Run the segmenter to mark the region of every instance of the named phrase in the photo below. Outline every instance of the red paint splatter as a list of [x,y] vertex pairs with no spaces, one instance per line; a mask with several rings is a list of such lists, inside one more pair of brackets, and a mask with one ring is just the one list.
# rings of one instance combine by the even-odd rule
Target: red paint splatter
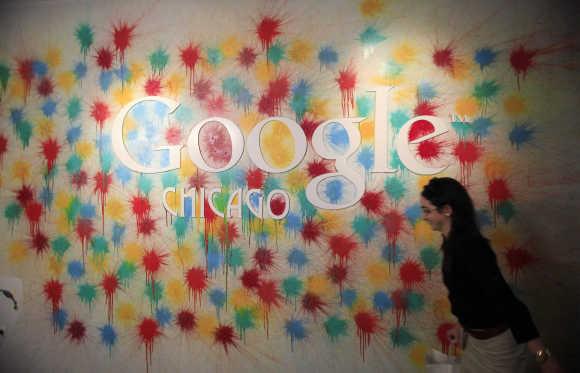
[[262,189],[263,187],[266,175],[259,169],[257,168],[250,168],[246,173],[246,182],[249,190],[250,189]]
[[344,264],[349,260],[354,251],[358,248],[358,244],[354,238],[345,234],[336,234],[338,235],[331,236],[328,242],[328,246],[334,257],[339,259],[340,264]]
[[395,314],[396,324],[397,330],[400,326],[402,321],[406,324],[406,317],[408,309],[408,305],[407,292],[406,290],[400,289],[393,291],[391,298],[393,303],[393,311]]
[[339,286],[340,293],[342,293],[343,284],[346,280],[348,273],[348,268],[345,264],[339,263],[341,264],[335,264],[329,267],[326,272],[331,281]]
[[54,90],[54,85],[50,78],[46,77],[44,77],[39,83],[37,87],[37,91],[40,96],[45,97],[46,97],[52,94]]
[[203,291],[207,288],[208,284],[208,279],[207,272],[204,268],[200,267],[191,267],[187,272],[185,276],[186,282],[189,289],[190,294],[194,299],[194,308],[198,303],[201,305]]
[[413,141],[417,139],[430,134],[434,132],[435,128],[431,122],[427,120],[418,120],[413,123],[410,128],[408,136],[409,142]]
[[8,139],[2,134],[0,134],[0,164],[3,163],[4,156],[7,151],[8,147]]
[[90,219],[79,218],[77,221],[76,228],[75,228],[77,236],[78,236],[81,242],[83,260],[83,264],[86,257],[86,248],[87,244],[91,239],[94,232],[93,221]]
[[33,235],[39,231],[40,219],[42,214],[43,208],[41,204],[35,201],[31,201],[25,205],[25,214],[29,223],[29,230],[31,235]]
[[133,196],[130,202],[131,204],[132,211],[136,218],[136,223],[139,224],[145,217],[149,216],[151,210],[151,206],[150,202],[147,197],[138,195],[137,196]]
[[88,181],[88,177],[87,173],[83,170],[80,170],[80,171],[72,175],[71,179],[71,183],[74,185],[77,190],[81,190],[83,187],[87,185]]
[[105,293],[106,298],[107,310],[107,319],[109,323],[113,323],[113,317],[114,297],[116,290],[120,289],[120,283],[118,278],[115,273],[110,273],[104,275],[100,285],[103,289]]
[[146,283],[151,284],[152,288],[153,294],[155,290],[154,282],[155,282],[154,278],[161,268],[163,266],[167,264],[165,260],[167,259],[168,253],[159,253],[154,248],[145,252],[142,258],[142,264],[144,268],[146,275]]
[[498,211],[498,207],[501,202],[505,202],[512,198],[512,194],[509,188],[505,179],[499,178],[501,179],[495,179],[490,181],[487,188],[489,202],[491,207],[494,212],[494,216],[497,217]]
[[136,26],[136,24],[130,26],[125,22],[121,22],[113,27],[113,40],[115,48],[118,53],[120,63],[123,64],[125,59],[125,53],[128,47],[130,47]]
[[403,214],[395,209],[391,209],[384,214],[382,218],[382,224],[385,231],[389,249],[389,261],[394,262],[396,253],[395,253],[397,241],[403,229],[405,218]]
[[223,167],[230,161],[232,154],[232,140],[225,126],[217,122],[209,122],[208,124],[204,125],[199,134],[199,144],[201,152],[208,164],[215,167]]
[[459,341],[450,341],[448,333],[453,329],[457,327],[457,325],[452,323],[443,323],[438,327],[436,335],[438,339],[441,344],[442,352],[448,354],[449,354],[451,345],[453,345],[455,353],[456,355],[459,345]]
[[67,329],[67,336],[71,341],[76,343],[80,343],[84,341],[87,335],[86,334],[86,327],[83,322],[82,322],[78,320],[73,320],[75,321],[70,322]]
[[505,254],[511,274],[513,277],[514,282],[517,282],[518,276],[520,271],[534,262],[536,259],[526,248],[522,247],[512,246],[507,251]]
[[312,178],[332,172],[331,170],[331,166],[328,160],[324,159],[314,159],[307,163],[306,168],[309,176]]
[[385,197],[383,191],[376,191],[366,190],[361,198],[360,202],[367,212],[367,214],[371,214],[380,215],[382,212],[383,206],[385,202]]
[[443,149],[443,143],[439,141],[432,139],[421,141],[417,147],[417,155],[422,159],[426,161],[432,161],[438,159],[442,155]]
[[57,280],[53,279],[48,281],[44,283],[43,288],[43,292],[45,299],[51,303],[52,314],[55,314],[58,309],[59,309],[62,302],[63,292],[63,284]]
[[399,269],[399,276],[402,282],[405,289],[409,289],[416,285],[423,283],[425,279],[425,272],[421,265],[416,261],[412,259],[408,259],[403,263],[402,263]]
[[217,234],[218,239],[222,248],[225,249],[231,247],[234,241],[239,238],[239,231],[237,226],[234,221],[229,221],[221,225]]
[[429,101],[420,101],[414,109],[414,115],[417,116],[436,116],[436,110],[439,106],[434,103]]
[[267,248],[261,247],[255,251],[253,258],[254,265],[262,271],[269,271],[273,267],[274,263],[274,255],[273,251]]
[[525,77],[529,69],[533,67],[535,64],[534,58],[539,54],[539,50],[535,49],[526,49],[523,45],[519,45],[513,49],[510,53],[510,64],[516,75],[517,78],[518,88],[520,84],[520,76]]
[[51,138],[46,140],[41,143],[42,150],[42,154],[46,160],[47,168],[47,173],[50,173],[52,170],[61,148],[56,139]]
[[14,191],[17,200],[21,207],[24,208],[31,202],[34,200],[34,193],[35,195],[34,189],[30,186],[26,185],[22,185],[22,187]]
[[228,347],[232,346],[237,348],[237,344],[236,341],[237,337],[232,326],[228,325],[220,325],[215,329],[214,336],[214,342],[221,344],[224,348],[227,355],[228,351]]
[[37,231],[32,235],[31,240],[32,249],[34,249],[35,250],[37,255],[41,255],[49,250],[49,238],[43,233],[39,231]]
[[254,290],[259,288],[262,282],[260,270],[254,268],[252,269],[248,269],[244,271],[240,277],[240,281],[245,288],[250,290]]
[[156,223],[155,219],[151,218],[150,216],[145,216],[142,220],[141,219],[137,225],[137,231],[138,235],[151,236],[151,235],[156,229]]
[[108,191],[113,179],[111,174],[102,172],[103,171],[98,171],[94,178],[93,177],[95,184],[94,188],[94,192],[97,193],[98,199],[100,203],[101,207],[102,226],[102,230],[104,233],[104,225],[105,209],[106,199]]
[[261,43],[262,49],[266,51],[270,48],[274,40],[277,36],[281,34],[282,21],[278,17],[264,16],[258,23],[256,29],[256,33]]
[[199,100],[199,101],[203,101],[207,99],[211,96],[213,92],[212,85],[211,81],[209,79],[201,78],[193,84],[192,91],[193,96]]
[[372,335],[376,333],[380,330],[379,325],[379,320],[378,316],[370,312],[366,311],[359,311],[354,316],[354,320],[357,327],[357,336],[359,337],[360,347],[360,352],[364,361],[366,348],[370,345]]
[[195,328],[197,324],[196,317],[194,313],[188,310],[182,310],[177,314],[176,319],[176,324],[178,325],[182,332],[187,333],[192,333]]
[[165,132],[165,139],[169,145],[178,145],[181,143],[182,139],[182,131],[180,127],[176,126],[169,126]]
[[195,175],[191,176],[188,181],[188,184],[190,188],[200,189],[204,188],[208,185],[209,181],[209,177],[207,173],[203,172],[199,172],[199,170],[197,170]]
[[146,364],[147,372],[149,372],[149,368],[152,362],[152,356],[154,340],[162,334],[159,326],[156,320],[149,318],[144,318],[138,326],[138,333],[142,343],[145,344],[146,354]]
[[258,102],[258,112],[269,116],[277,116],[277,108],[275,104],[274,99],[266,94],[263,94]]
[[280,301],[282,298],[277,285],[275,281],[271,280],[263,281],[257,290],[257,294],[263,307],[264,311],[264,324],[266,331],[267,335],[269,335],[269,317],[270,311],[273,306],[276,307],[280,305]]
[[105,121],[110,117],[110,113],[108,105],[104,101],[96,101],[92,103],[90,116],[96,121],[98,125],[100,130],[102,131]]
[[24,101],[26,102],[27,97],[29,96],[33,78],[34,78],[33,61],[32,59],[26,59],[18,61],[18,66],[17,70],[20,77],[24,83],[25,89],[25,96]]
[[215,95],[207,99],[204,104],[204,108],[208,114],[208,115],[213,116],[219,116],[223,114],[227,111],[226,105],[226,101],[224,96],[220,94],[221,95]]
[[337,84],[338,83],[342,98],[341,103],[342,110],[343,116],[348,117],[350,112],[350,109],[354,109],[354,94],[357,78],[353,66],[349,66],[344,69],[339,71],[339,75],[336,79]]
[[97,53],[95,57],[97,65],[102,69],[100,70],[107,70],[111,69],[113,62],[113,55],[112,51],[108,48],[104,47],[101,47],[101,48],[97,50]]
[[310,118],[304,117],[301,122],[300,125],[305,134],[307,141],[311,142],[312,141],[312,137],[316,129],[322,122],[323,121],[319,121]]
[[195,68],[201,57],[201,53],[200,46],[190,43],[184,48],[180,48],[180,56],[182,63],[186,68],[186,73],[189,77],[190,83],[190,91],[191,95],[194,91],[193,88],[193,84],[195,80]]
[[307,219],[302,228],[301,233],[302,238],[305,242],[305,243],[309,245],[314,242],[318,244],[318,241],[321,235],[321,226],[320,222],[316,222],[311,219]]
[[289,95],[290,91],[290,83],[289,78],[287,74],[281,74],[271,81],[270,80],[267,91],[267,96],[272,100],[274,107],[274,112],[280,115],[281,111],[281,107],[282,103],[286,101]]
[[156,96],[160,95],[162,87],[161,80],[160,78],[156,77],[150,77],[152,78],[148,78],[146,82],[144,87],[145,91],[148,96]]
[[479,145],[472,141],[459,141],[454,148],[453,153],[456,158],[459,162],[461,171],[461,183],[465,185],[468,181],[475,163],[480,159],[483,152],[483,148]]
[[281,216],[284,212],[286,208],[286,202],[285,198],[280,195],[275,195],[270,201],[270,209],[272,213],[276,216]]
[[455,53],[451,45],[449,45],[444,48],[440,49],[436,48],[432,56],[433,63],[438,67],[448,72],[453,73],[455,66],[456,62]]
[[319,313],[327,314],[326,308],[328,304],[322,300],[319,295],[315,294],[311,292],[307,292],[302,298],[301,302],[302,308],[304,311],[312,315],[315,319]]
[[249,47],[245,47],[240,50],[240,51],[237,57],[237,60],[240,65],[246,69],[249,69],[255,62],[257,55],[253,48]]

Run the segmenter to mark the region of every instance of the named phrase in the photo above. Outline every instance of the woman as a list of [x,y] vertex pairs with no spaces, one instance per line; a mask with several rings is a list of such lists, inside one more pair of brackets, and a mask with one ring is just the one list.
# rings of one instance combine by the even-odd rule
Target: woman
[[[451,178],[433,178],[424,188],[421,194],[421,206],[424,218],[434,230],[441,232],[443,236],[442,250],[444,258],[442,268],[444,283],[448,290],[452,313],[456,316],[468,340],[461,361],[461,371],[466,373],[515,372],[524,372],[526,363],[526,347],[535,357],[544,372],[561,372],[559,365],[542,341],[526,306],[516,298],[500,272],[495,255],[488,242],[481,234],[477,225],[473,203],[465,188],[457,181]],[[460,341],[463,334],[460,327],[450,333],[450,337]]]

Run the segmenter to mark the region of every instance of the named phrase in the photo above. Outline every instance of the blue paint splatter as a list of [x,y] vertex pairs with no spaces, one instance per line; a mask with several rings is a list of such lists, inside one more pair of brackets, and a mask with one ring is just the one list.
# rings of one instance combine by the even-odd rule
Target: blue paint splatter
[[486,117],[477,117],[472,123],[473,132],[477,137],[481,139],[487,137],[490,133],[490,129],[494,124],[491,119],[492,118]]
[[407,191],[407,188],[403,181],[397,177],[392,177],[387,178],[384,183],[384,189],[387,194],[395,203],[399,203],[405,196]]
[[36,77],[43,77],[47,74],[48,70],[48,65],[42,61],[36,60],[32,62],[32,68],[33,72]]
[[357,291],[354,289],[349,289],[344,289],[341,293],[341,303],[349,308],[353,306],[357,298]]
[[362,147],[357,155],[356,159],[358,164],[359,164],[364,168],[366,172],[370,171],[374,165],[374,152],[371,146],[367,145],[366,145]]
[[311,87],[310,83],[303,79],[300,79],[292,88],[292,97],[291,101],[290,106],[295,114],[297,121],[301,121],[304,115],[309,109]]
[[481,228],[483,228],[491,226],[493,222],[491,215],[489,211],[485,209],[481,209],[476,211],[476,215],[478,224],[481,230]]
[[82,134],[82,127],[80,126],[73,126],[67,130],[66,137],[67,143],[72,146],[73,145],[79,140]]
[[527,123],[521,124],[516,124],[509,134],[509,138],[511,145],[516,147],[516,150],[519,150],[521,146],[532,141],[535,135],[535,131],[536,131],[534,127]]
[[412,225],[416,225],[415,224],[420,218],[421,220],[422,212],[419,202],[414,204],[406,208],[405,213],[406,218],[410,221]]
[[50,118],[51,117],[56,113],[57,107],[57,102],[52,99],[48,98],[42,106],[42,111],[45,116]]
[[115,76],[116,74],[117,78],[123,82],[127,82],[131,79],[131,74],[129,68],[124,64],[122,64],[119,68],[114,70]]
[[138,184],[138,188],[140,192],[147,196],[148,196],[151,191],[153,187],[153,183],[150,177],[149,177],[145,175],[141,174],[139,175]]
[[123,165],[118,165],[116,169],[115,170],[115,175],[116,177],[121,183],[124,187],[130,181],[132,177],[132,173],[130,169]]
[[291,341],[291,349],[293,352],[294,341],[299,340],[304,340],[307,336],[307,331],[304,325],[304,321],[300,319],[291,319],[286,321],[285,326],[286,334],[290,337]]
[[482,71],[486,67],[490,66],[491,64],[495,62],[498,53],[490,48],[485,47],[476,50],[474,55],[474,59],[479,66]]
[[173,316],[171,311],[168,307],[164,306],[160,306],[162,307],[158,307],[155,313],[155,318],[159,325],[162,327],[170,326],[171,323],[173,319]]
[[324,191],[325,195],[331,203],[335,204],[342,200],[344,191],[344,183],[340,180],[334,179],[324,184],[325,186]]
[[332,149],[340,153],[343,154],[349,149],[350,141],[347,130],[340,124],[338,123],[330,123],[324,130],[327,143]]
[[468,136],[473,133],[474,128],[471,124],[470,122],[462,121],[460,118],[456,117],[451,123],[451,125],[454,130],[458,136],[462,139],[466,138]]
[[325,46],[321,47],[318,54],[318,58],[320,63],[320,68],[324,67],[329,68],[338,62],[338,54],[336,50],[331,46]]
[[115,248],[116,249],[120,248],[122,244],[124,237],[126,229],[126,226],[115,222],[113,226],[112,233],[112,241]]
[[87,72],[87,66],[86,64],[82,62],[78,62],[75,66],[73,71],[76,78],[76,80],[80,80],[84,78],[86,76]]
[[223,61],[224,57],[220,49],[216,48],[206,48],[206,54],[208,63],[215,67],[217,67]]
[[419,101],[428,101],[433,99],[437,97],[437,91],[434,85],[434,84],[427,82],[422,82],[418,85],[417,90],[417,97]]
[[68,173],[73,174],[74,174],[78,173],[81,169],[83,162],[83,160],[76,154],[72,154],[67,161],[65,166]]
[[68,315],[67,311],[61,308],[55,311],[52,316],[52,320],[57,329],[61,331],[65,328],[68,322]]
[[285,231],[289,233],[293,233],[295,234],[301,231],[303,227],[302,219],[301,219],[300,215],[297,214],[293,212],[289,212],[285,219]]
[[373,296],[373,306],[375,310],[381,314],[381,317],[387,311],[392,308],[393,304],[389,296],[386,292],[382,291],[377,291]]
[[101,71],[99,77],[99,85],[101,89],[103,92],[107,92],[109,89],[113,81],[113,72],[108,70],[106,71]]
[[67,268],[69,276],[74,280],[77,280],[81,278],[85,274],[85,270],[82,262],[78,261],[79,260],[74,260],[70,262],[69,261]]
[[301,270],[308,264],[309,260],[305,252],[302,250],[298,248],[293,248],[289,253],[287,259],[288,262],[291,269],[296,270]]
[[54,199],[54,193],[50,188],[45,186],[46,187],[43,187],[40,193],[39,198],[43,205],[43,206],[48,208],[51,206]]
[[223,263],[224,257],[220,250],[209,250],[207,256],[207,269],[208,273],[215,274],[220,267]]
[[96,214],[96,206],[90,203],[86,203],[81,205],[80,212],[80,216],[85,219],[91,219],[95,218]]
[[226,300],[226,296],[225,292],[221,289],[217,288],[211,290],[209,294],[209,298],[211,302],[216,308],[218,314],[219,316],[220,310],[224,307]]
[[108,347],[110,352],[115,343],[116,343],[117,338],[117,334],[113,326],[109,324],[107,324],[100,328],[99,329],[100,332],[101,342],[104,346]]
[[393,258],[391,253],[393,252],[392,248],[388,245],[385,245],[382,250],[381,256],[383,260],[396,264],[400,263],[403,259],[405,256],[405,250],[398,245],[395,246],[394,251],[394,258]]
[[24,113],[22,108],[12,108],[10,111],[10,119],[13,126],[14,126],[23,121],[24,119]]

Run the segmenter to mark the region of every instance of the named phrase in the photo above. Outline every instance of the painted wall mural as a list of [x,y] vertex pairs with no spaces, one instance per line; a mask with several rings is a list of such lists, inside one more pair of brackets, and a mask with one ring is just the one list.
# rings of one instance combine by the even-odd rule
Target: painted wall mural
[[18,322],[7,330],[1,347],[3,366],[19,370],[132,371],[354,371],[424,371],[426,356],[432,348],[460,356],[462,350],[445,336],[455,322],[440,277],[440,238],[421,218],[418,193],[432,175],[452,176],[466,184],[475,200],[480,224],[493,245],[501,266],[514,291],[528,303],[537,322],[566,365],[578,364],[573,328],[556,327],[549,319],[559,312],[558,326],[574,320],[579,294],[578,261],[563,262],[579,253],[577,225],[580,132],[575,111],[578,101],[578,42],[573,5],[542,2],[400,2],[366,0],[338,2],[231,1],[27,2],[1,5],[0,44],[0,202],[2,231],[0,275],[16,277],[24,282]]

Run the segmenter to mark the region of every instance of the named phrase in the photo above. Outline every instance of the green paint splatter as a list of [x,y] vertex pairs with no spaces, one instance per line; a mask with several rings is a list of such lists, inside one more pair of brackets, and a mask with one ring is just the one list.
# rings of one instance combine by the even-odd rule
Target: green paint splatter
[[457,135],[461,138],[465,138],[473,133],[473,127],[470,122],[463,121],[456,117],[451,123],[452,128],[453,128]]
[[281,41],[277,41],[268,49],[267,54],[267,61],[272,63],[277,66],[285,57],[286,55],[285,47],[279,42]]
[[157,308],[159,302],[163,297],[163,288],[162,284],[158,281],[154,281],[153,283],[150,282],[146,284],[145,293],[145,294],[149,300],[151,305],[156,307]]
[[162,177],[162,182],[163,188],[174,187],[176,187],[179,182],[179,178],[176,172],[174,171],[169,171],[171,172],[164,173]]
[[138,180],[138,188],[140,192],[147,196],[149,195],[153,187],[153,183],[150,177],[146,176],[147,175],[140,174]]
[[235,276],[238,269],[244,266],[245,260],[245,256],[244,251],[239,247],[234,247],[227,250],[226,261],[227,265],[231,268]]
[[296,298],[301,295],[304,285],[302,280],[295,276],[290,276],[283,280],[282,285],[282,289],[284,294],[287,299]]
[[76,154],[72,154],[67,161],[65,166],[68,173],[72,175],[76,174],[80,171],[83,164],[83,160]]
[[498,95],[499,91],[500,91],[500,87],[497,82],[491,80],[487,80],[475,85],[472,94],[479,102],[485,104]]
[[70,247],[70,243],[68,239],[64,236],[58,236],[58,237],[52,240],[51,245],[52,249],[56,256],[61,260],[65,253]]
[[243,87],[243,85],[241,81],[238,77],[232,76],[231,76],[222,80],[222,90],[225,94],[231,98],[235,98]]
[[516,210],[515,207],[511,201],[502,201],[498,206],[498,211],[499,217],[500,215],[507,224],[516,214]]
[[354,231],[361,241],[367,245],[374,237],[376,233],[377,222],[369,217],[364,215],[356,215],[352,222],[351,226]]
[[162,48],[159,48],[155,51],[149,55],[149,60],[151,68],[154,74],[161,74],[167,65],[169,61],[169,55],[166,50]]
[[245,334],[248,329],[255,328],[255,322],[256,314],[255,310],[248,308],[241,308],[236,310],[234,319],[235,319],[236,328],[238,332],[242,339],[245,339]]
[[10,69],[7,65],[1,64],[0,65],[0,87],[1,85],[3,91],[6,91],[8,83],[11,73],[10,74]]
[[398,132],[403,125],[410,119],[410,117],[409,113],[405,110],[400,109],[391,113],[390,118],[390,122],[393,129],[398,133]]
[[206,49],[207,59],[208,63],[215,67],[216,67],[221,64],[224,58],[223,54],[221,50],[217,48],[208,48]]
[[82,109],[81,102],[79,97],[75,96],[70,99],[67,104],[67,113],[69,121],[73,121],[77,119],[82,111]]
[[386,40],[386,37],[380,33],[377,29],[372,26],[368,26],[364,31],[360,33],[359,38],[359,39],[364,46],[373,46],[380,43],[381,42]]
[[424,296],[421,294],[413,291],[409,291],[407,294],[408,309],[412,312],[417,312],[421,311],[424,307],[425,303]]
[[14,202],[9,204],[5,207],[4,214],[5,217],[11,225],[15,224],[19,219],[21,215],[22,211],[21,207],[18,203]]
[[302,217],[307,219],[312,218],[317,214],[317,210],[315,206],[311,204],[309,200],[307,199],[305,189],[301,189],[298,193],[298,197],[299,205]]
[[402,74],[404,70],[404,66],[395,62],[396,61],[389,61],[383,65],[382,69],[385,76],[398,77]]
[[374,108],[374,101],[370,96],[366,95],[365,96],[361,96],[357,98],[356,103],[357,113],[359,117],[368,117],[372,112]]
[[219,193],[215,193],[213,196],[213,202],[215,207],[217,211],[224,213],[226,212],[227,205],[229,198],[229,193],[223,191]]
[[417,339],[404,327],[399,328],[393,328],[390,332],[390,337],[393,347],[407,347]]
[[384,185],[384,190],[392,200],[396,203],[400,202],[404,197],[407,191],[407,187],[405,185],[402,180],[396,177],[390,177],[385,180]]
[[324,327],[327,334],[334,343],[338,338],[342,336],[346,336],[347,334],[348,325],[346,320],[338,317],[339,316],[330,316],[324,323]]
[[85,58],[93,42],[94,36],[93,30],[90,25],[85,23],[80,23],[76,29],[75,34],[76,38],[80,44],[80,50]]
[[92,248],[94,254],[99,257],[103,257],[108,253],[109,253],[108,243],[105,237],[101,236],[96,236],[91,239],[91,250]]
[[398,152],[394,149],[392,150],[391,151],[391,160],[389,166],[394,169],[398,170],[404,173],[407,169],[404,165],[400,159]]
[[179,245],[181,246],[185,238],[185,236],[187,232],[189,224],[189,219],[184,217],[177,217],[174,223],[173,222],[173,227],[175,232],[178,244]]
[[102,152],[100,155],[101,171],[107,175],[110,171],[112,166],[113,158],[113,154],[108,152]]
[[30,140],[32,136],[33,128],[32,124],[28,121],[27,120],[23,120],[17,123],[16,122],[15,128],[14,126],[17,135],[23,147],[24,148],[28,147]]
[[420,258],[423,264],[427,270],[430,276],[433,269],[435,269],[441,262],[441,256],[440,251],[432,247],[426,247],[421,250],[420,254]]
[[78,197],[74,196],[69,202],[66,208],[65,207],[65,212],[67,219],[68,224],[71,225],[75,222],[77,217],[80,212],[81,207],[81,203]]
[[129,261],[123,261],[117,271],[117,276],[119,280],[119,282],[125,286],[125,287],[129,286],[129,282],[133,279],[135,275],[137,270],[137,266],[133,263]]
[[77,295],[82,303],[86,304],[90,307],[91,307],[97,296],[97,289],[95,285],[92,285],[88,283],[83,283],[85,284],[80,284],[78,287]]

